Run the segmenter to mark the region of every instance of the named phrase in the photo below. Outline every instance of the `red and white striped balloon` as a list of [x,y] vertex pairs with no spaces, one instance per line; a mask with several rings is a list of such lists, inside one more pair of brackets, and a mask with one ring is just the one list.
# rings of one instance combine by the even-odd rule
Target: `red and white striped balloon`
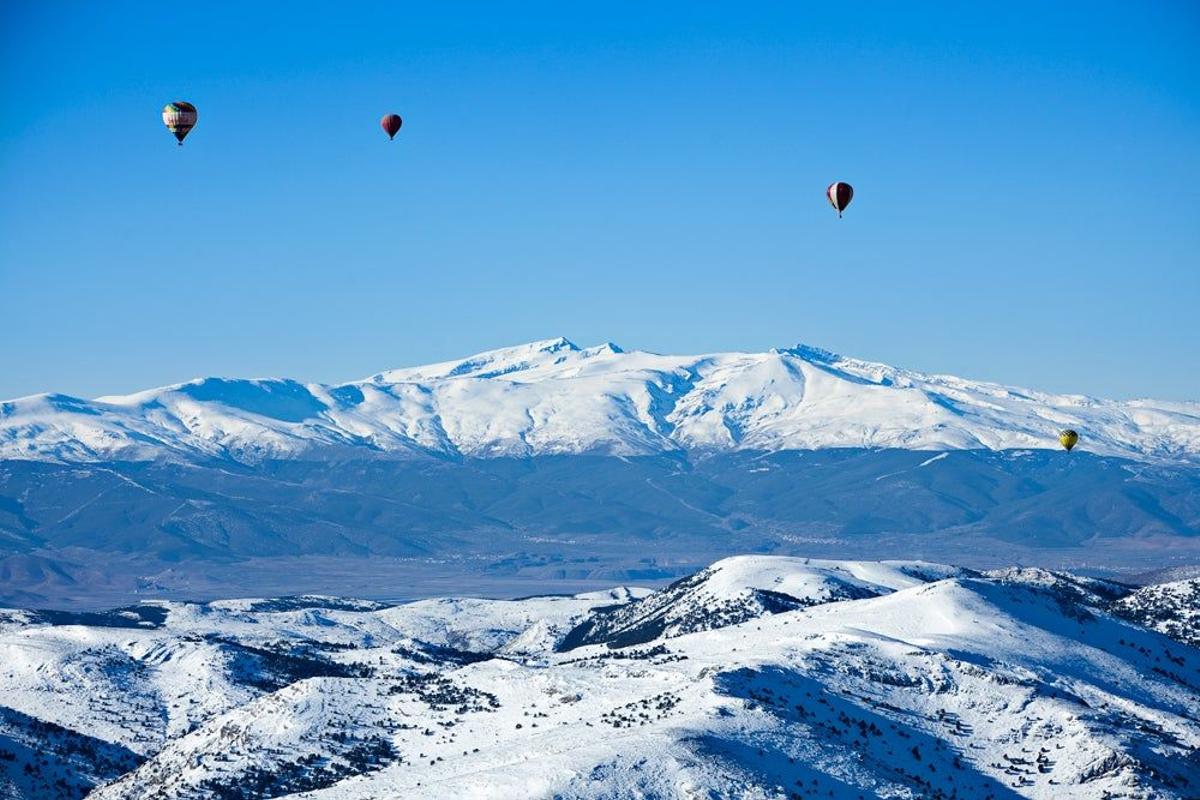
[[850,203],[853,197],[853,189],[849,184],[838,181],[829,185],[826,194],[831,204],[838,213],[839,219],[842,215],[842,213]]

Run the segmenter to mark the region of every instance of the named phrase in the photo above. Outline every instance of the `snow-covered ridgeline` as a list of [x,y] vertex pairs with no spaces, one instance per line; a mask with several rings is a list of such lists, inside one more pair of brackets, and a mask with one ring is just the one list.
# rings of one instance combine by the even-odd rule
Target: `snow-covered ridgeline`
[[1059,395],[894,368],[803,346],[766,352],[676,356],[624,351],[612,344],[582,349],[561,338],[482,353],[463,360],[383,372],[364,380],[339,385],[307,384],[289,380],[234,380],[207,378],[130,395],[85,400],[58,394],[37,395],[0,403],[0,458],[79,462],[114,460],[230,458],[245,462],[301,456],[332,447],[399,455],[426,453],[482,457],[593,453],[629,456],[688,450],[801,450],[826,448],[989,449],[1057,448],[1056,431],[1069,426],[1083,433],[1079,451],[1144,460],[1200,460],[1200,403],[1104,400],[1075,395]]

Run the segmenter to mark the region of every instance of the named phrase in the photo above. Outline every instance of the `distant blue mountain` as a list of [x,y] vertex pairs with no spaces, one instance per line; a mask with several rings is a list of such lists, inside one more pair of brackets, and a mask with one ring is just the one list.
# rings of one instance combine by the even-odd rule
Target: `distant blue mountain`
[[[1103,573],[1158,570],[1200,561],[1200,403],[1122,402],[1040,392],[903,370],[803,346],[764,353],[663,356],[604,345],[583,349],[562,338],[481,353],[462,360],[386,372],[338,387],[283,380],[204,379],[131,395],[85,400],[51,393],[0,403],[0,603],[116,606],[141,594],[202,598],[226,594],[328,592],[386,599],[440,593],[524,594],[676,578],[731,553],[772,553],[847,558],[923,558],[983,567],[1021,562]],[[1081,432],[1080,446],[1066,454],[1056,442],[1062,426]]]

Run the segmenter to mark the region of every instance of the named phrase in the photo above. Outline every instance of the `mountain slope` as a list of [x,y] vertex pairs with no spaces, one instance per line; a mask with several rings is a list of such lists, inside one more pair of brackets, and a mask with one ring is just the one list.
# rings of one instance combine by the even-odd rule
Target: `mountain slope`
[[[1016,568],[988,574],[928,563],[825,562],[755,556],[726,559],[654,595],[630,590],[512,601],[432,600],[396,607],[324,597],[189,604],[149,603],[104,614],[0,613],[0,791],[19,799],[44,796],[57,778],[72,794],[92,786],[97,800],[274,797],[344,800],[384,797],[567,798],[657,797],[834,798],[1189,798],[1200,783],[1200,650],[1110,613],[1134,594],[1132,588],[1061,573]],[[623,609],[633,618],[665,620],[661,633],[629,646],[625,627],[563,652],[562,633]],[[1178,592],[1163,609],[1148,592],[1137,605],[1158,620],[1179,606]],[[746,603],[764,591],[795,600],[792,608]],[[708,613],[738,606],[739,614]]]
[[382,458],[291,459],[258,464],[145,462],[70,464],[0,461],[0,604],[97,607],[129,604],[146,595],[196,600],[245,592],[261,594],[348,593],[387,601],[465,590],[498,596],[581,591],[620,582],[674,580],[735,551],[855,559],[947,559],[978,569],[1016,562],[1115,574],[1200,562],[1200,470],[1053,451],[993,451],[824,450],[811,452],[684,454],[629,458],[584,455],[478,459]]
[[51,393],[0,403],[0,458],[81,462],[163,459],[185,460],[226,459],[246,463],[348,451],[402,456],[484,457],[595,453],[629,456],[689,451],[770,451],[833,448],[975,449],[1056,448],[1056,431],[1068,426],[1082,431],[1081,451],[1142,460],[1200,460],[1200,403],[1116,402],[1071,395],[1055,395],[945,376],[930,375],[848,358],[805,346],[756,354],[734,353],[679,357],[624,351],[612,344],[582,349],[562,338],[481,353],[460,361],[382,372],[368,379],[335,386],[280,380],[232,380],[209,378],[129,395],[86,400]]
[[1200,647],[1200,579],[1190,579],[1147,586],[1125,597],[1114,605],[1114,612],[1122,616],[1187,644]]

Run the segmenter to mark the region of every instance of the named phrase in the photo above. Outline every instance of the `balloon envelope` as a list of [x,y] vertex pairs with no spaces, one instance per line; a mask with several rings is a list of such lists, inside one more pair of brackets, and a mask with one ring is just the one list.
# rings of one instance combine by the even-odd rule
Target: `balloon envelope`
[[383,117],[380,122],[382,129],[388,134],[389,139],[393,139],[396,134],[400,130],[403,123],[402,118],[396,114],[388,114]]
[[1060,443],[1069,453],[1079,440],[1079,435],[1075,430],[1067,429],[1060,432],[1059,438]]
[[164,124],[175,137],[181,146],[184,139],[195,125],[198,118],[196,107],[190,103],[183,101],[169,103],[163,108],[162,117]]
[[832,205],[838,213],[839,217],[852,200],[853,194],[853,189],[849,184],[842,182],[833,182],[827,189],[827,197]]

